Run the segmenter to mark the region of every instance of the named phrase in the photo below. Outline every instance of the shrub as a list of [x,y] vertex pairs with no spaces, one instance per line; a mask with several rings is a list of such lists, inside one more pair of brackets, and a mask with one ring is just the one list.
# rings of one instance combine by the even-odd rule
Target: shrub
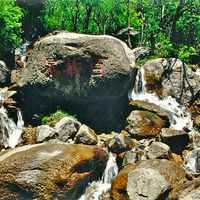
[[1,28],[0,35],[0,59],[4,59],[4,56],[9,53],[13,51],[21,42],[21,33],[22,21],[23,13],[21,9],[17,6],[15,0],[0,0],[0,30]]
[[195,55],[197,55],[196,49],[190,46],[184,45],[179,47],[178,55],[179,59],[180,59],[185,62],[187,63],[189,62],[191,57]]
[[59,110],[57,111],[56,112],[51,114],[47,116],[43,116],[41,120],[42,125],[43,124],[47,124],[51,126],[53,126],[61,119],[65,117],[69,117],[77,121],[78,121],[75,115],[70,115],[69,113]]

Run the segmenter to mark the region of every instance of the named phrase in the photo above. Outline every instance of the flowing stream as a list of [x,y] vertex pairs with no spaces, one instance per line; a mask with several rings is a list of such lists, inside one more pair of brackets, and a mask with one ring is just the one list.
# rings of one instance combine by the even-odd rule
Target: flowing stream
[[[24,124],[20,110],[17,111],[17,123],[15,123],[13,119],[9,118],[6,108],[3,106],[3,102],[7,100],[7,99],[14,93],[6,90],[8,89],[2,88],[4,89],[0,89],[0,127],[2,132],[0,140],[0,143],[6,148],[8,147],[15,148],[16,145],[19,144],[20,140],[21,140],[21,136]],[[11,93],[12,93],[12,94],[8,94]]]
[[99,200],[101,195],[105,193],[111,189],[111,184],[114,177],[117,176],[118,172],[118,167],[116,161],[116,156],[110,152],[106,167],[102,177],[101,180],[92,182],[88,187],[86,190],[85,194],[84,194],[78,199],[81,200]]
[[145,84],[144,74],[144,70],[142,67],[138,72],[136,79],[135,85],[133,89],[130,93],[129,95],[129,99],[136,100],[146,101],[152,103],[153,103],[169,111],[172,115],[170,120],[171,128],[178,130],[182,130],[183,128],[187,128],[190,130],[192,129],[193,125],[191,118],[191,116],[186,110],[184,106],[179,104],[176,100],[176,99],[169,96],[161,99],[154,93],[148,93],[145,88],[146,82]]

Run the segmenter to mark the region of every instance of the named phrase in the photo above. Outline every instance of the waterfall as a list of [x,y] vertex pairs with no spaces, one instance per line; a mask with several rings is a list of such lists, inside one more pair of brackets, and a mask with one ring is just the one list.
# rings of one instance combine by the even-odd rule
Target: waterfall
[[79,200],[99,200],[100,196],[104,193],[105,193],[111,189],[111,185],[113,178],[117,176],[118,172],[118,167],[116,161],[116,156],[110,152],[106,167],[102,177],[100,181],[95,181],[90,184],[86,190],[85,194],[82,195]]
[[25,41],[19,48],[15,49],[15,56],[18,56],[16,55],[20,56],[21,61],[25,64],[26,62],[27,51],[28,47],[31,43],[30,41]]
[[172,117],[170,120],[171,128],[178,130],[182,130],[183,128],[187,128],[190,130],[192,129],[193,125],[190,114],[187,112],[184,106],[179,104],[176,100],[177,99],[173,98],[170,96],[160,99],[155,93],[150,93],[146,92],[145,88],[145,84],[144,73],[145,73],[143,68],[139,69],[138,70],[134,88],[133,89],[130,93],[129,95],[129,99],[136,100],[140,100],[145,101],[156,104],[157,105],[171,112],[172,113]]
[[16,145],[20,142],[21,138],[21,136],[24,124],[20,110],[17,111],[17,123],[15,123],[13,119],[9,118],[8,115],[7,111],[3,105],[3,102],[7,100],[7,98],[8,98],[16,92],[11,92],[6,89],[8,88],[2,88],[4,89],[0,89],[0,105],[1,103],[0,112],[0,127],[1,131],[0,140],[0,144],[1,144],[6,148],[8,147],[15,148]]

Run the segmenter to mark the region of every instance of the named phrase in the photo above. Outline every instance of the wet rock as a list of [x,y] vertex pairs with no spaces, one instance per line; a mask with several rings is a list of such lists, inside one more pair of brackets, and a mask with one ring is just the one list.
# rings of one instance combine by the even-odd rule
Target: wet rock
[[82,126],[81,124],[81,126],[77,134],[76,133],[75,141],[76,143],[80,143],[90,145],[96,145],[98,143],[98,139],[96,134],[94,133],[96,132],[87,126],[83,124]]
[[9,83],[10,81],[10,71],[6,65],[6,63],[4,61],[0,60],[0,83],[1,87]]
[[184,150],[186,146],[189,142],[189,134],[184,131],[180,130],[176,130],[168,128],[163,128],[160,135],[161,136],[161,140],[165,143],[170,146],[172,152],[178,153],[179,154]]
[[153,169],[147,168],[139,168],[129,173],[128,175],[127,192],[130,200],[144,200],[146,199],[151,200],[155,200],[160,199],[158,198],[164,199],[169,191],[170,187],[170,185],[161,174],[157,171]]
[[70,117],[65,117],[63,118],[59,121],[56,123],[54,128],[55,128],[58,134],[57,140],[58,139],[64,142],[68,142],[66,141],[71,138],[73,139],[78,131],[81,125],[78,121]]
[[56,133],[56,130],[55,129],[50,127],[47,125],[42,125],[37,127],[36,140],[38,142],[43,142],[48,140],[54,137],[55,137]]
[[164,159],[158,160],[160,159],[154,159],[150,160],[145,160],[138,163],[137,167],[147,168],[151,168],[159,171],[160,174],[164,176],[167,181],[171,184],[172,188],[174,188],[178,185],[183,183],[187,180],[186,178],[186,174],[183,168],[175,163],[175,162]]
[[110,141],[108,144],[108,147],[111,152],[116,153],[121,153],[129,150],[133,148],[134,144],[134,143],[128,135],[120,134],[116,134]]
[[[155,59],[147,61],[144,66],[146,86],[147,91],[151,92],[155,92],[160,96],[166,97],[167,96],[171,96],[177,99],[177,100],[185,103],[191,100],[192,96],[193,96],[192,91],[194,91],[194,95],[198,90],[200,82],[199,76],[196,74],[180,60],[179,59],[171,58],[170,59],[158,58],[159,59]],[[188,83],[185,78],[183,84],[183,79],[187,74],[187,77]],[[189,86],[188,84],[189,81]]]
[[159,116],[151,112],[147,111],[132,111],[128,117],[127,120],[128,125],[126,126],[126,130],[129,132],[132,137],[141,138],[148,138],[155,137],[159,135],[162,128],[167,127],[167,122],[159,117]]
[[127,192],[127,184],[128,176],[129,172],[133,171],[135,169],[135,165],[128,165],[122,169],[117,176],[112,182],[111,192],[111,196],[113,200],[129,200]]
[[185,169],[188,174],[196,175],[200,174],[200,148],[193,150],[189,152],[185,155],[185,159],[184,166]]
[[163,159],[161,160],[157,159],[153,159],[151,160],[147,160],[139,161],[137,164],[133,165],[128,165],[123,168],[119,173],[117,177],[113,180],[111,192],[113,200],[129,200],[128,194],[127,191],[128,179],[128,175],[134,171],[136,169],[142,168],[149,169],[149,168],[158,171],[165,179],[170,185],[172,189],[170,193],[173,192],[174,187],[175,188],[179,185],[183,184],[187,179],[186,174],[183,168],[177,165],[175,162]]
[[186,182],[182,184],[177,186],[176,190],[173,191],[175,192],[171,194],[173,195],[170,195],[169,199],[172,200],[177,200],[175,199],[182,200],[195,200],[199,199],[200,195],[199,197],[200,184],[200,180],[198,177],[197,179],[186,181]]
[[136,100],[131,100],[129,104],[131,109],[138,110],[142,110],[151,112],[156,114],[161,118],[169,122],[172,117],[172,113],[169,111],[153,103],[147,102],[148,101]]
[[147,155],[149,159],[168,159],[170,155],[170,147],[167,145],[163,143],[159,142],[154,142],[148,147],[148,151]]
[[1,198],[2,200],[15,199],[68,199],[73,200],[78,199],[85,189],[89,181],[97,180],[101,177],[107,162],[107,154],[101,149],[93,146],[61,144],[47,144],[28,145],[5,152],[3,155],[0,155],[0,184]]
[[[34,114],[43,114],[52,112],[56,110],[58,106],[63,110],[69,110],[71,114],[76,114],[80,120],[91,127],[95,130],[101,132],[109,132],[115,130],[117,131],[121,129],[125,121],[126,114],[128,110],[128,93],[135,76],[135,56],[125,43],[111,36],[97,36],[63,32],[49,35],[34,44],[33,52],[29,58],[26,67],[20,75],[20,79],[17,83],[19,92],[16,98],[20,103],[24,117],[27,121],[31,120]],[[33,106],[29,106],[29,102],[34,102]]]

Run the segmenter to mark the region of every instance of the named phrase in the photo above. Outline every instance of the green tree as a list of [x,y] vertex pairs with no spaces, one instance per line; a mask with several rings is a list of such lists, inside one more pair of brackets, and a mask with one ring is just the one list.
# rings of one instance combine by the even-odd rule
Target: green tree
[[0,59],[6,60],[8,64],[12,63],[15,59],[12,60],[10,56],[15,54],[14,53],[14,49],[21,43],[21,28],[22,24],[21,21],[23,16],[23,12],[22,11],[16,4],[14,0],[0,0],[0,30],[1,28],[0,35],[0,41],[1,39],[0,47]]
[[[155,55],[166,57],[184,57],[189,62],[192,56],[197,55],[200,50],[200,0],[58,0],[46,0],[42,18],[47,31],[60,30],[65,30],[75,32],[98,34],[108,34],[117,36],[126,41],[129,46],[146,46],[151,48],[151,53]],[[117,33],[132,27],[134,31],[139,32],[140,33],[132,36],[129,35],[130,32],[124,31],[124,35],[118,35]]]

